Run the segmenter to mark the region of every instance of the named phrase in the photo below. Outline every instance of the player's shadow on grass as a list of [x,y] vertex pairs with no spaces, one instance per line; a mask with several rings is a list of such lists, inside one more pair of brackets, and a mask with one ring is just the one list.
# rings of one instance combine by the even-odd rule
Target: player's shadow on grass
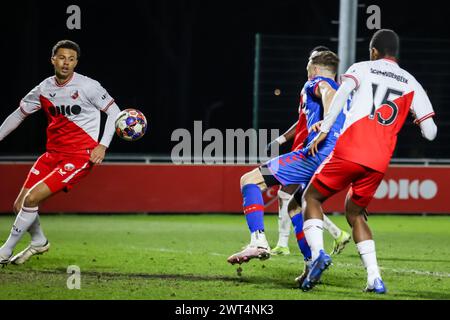
[[[294,280],[287,277],[280,280],[280,278],[269,274],[266,276],[256,276],[251,274],[250,271],[244,276],[232,275],[234,276],[210,275],[184,274],[162,274],[140,273],[101,272],[91,271],[84,271],[82,276],[88,276],[96,278],[111,278],[142,279],[160,279],[171,280],[194,281],[219,281],[239,283],[258,284],[264,285],[265,287],[280,288],[298,288]],[[66,270],[59,268],[55,270],[43,270],[42,273],[55,275],[66,274]]]
[[[196,281],[235,281],[237,277],[225,276],[204,275],[186,274],[161,274],[139,273],[130,273],[108,272],[83,271],[83,276],[89,276],[99,278],[119,278],[117,277],[132,279],[171,279],[175,280]],[[48,270],[38,271],[47,274],[53,274],[55,275],[66,274],[66,269],[57,269],[55,270]]]

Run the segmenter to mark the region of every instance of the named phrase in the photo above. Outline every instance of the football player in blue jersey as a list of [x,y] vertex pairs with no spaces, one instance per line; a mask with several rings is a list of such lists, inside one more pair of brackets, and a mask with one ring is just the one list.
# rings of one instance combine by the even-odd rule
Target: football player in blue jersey
[[[279,189],[278,194],[279,211],[278,218],[278,241],[276,247],[271,250],[271,255],[286,255],[290,254],[288,243],[290,234],[291,224],[291,218],[288,213],[288,205],[293,193],[297,190],[298,185],[290,185],[288,186],[283,186]],[[301,108],[302,104],[302,98],[300,99],[299,118],[295,124],[287,131],[268,145],[266,150],[271,154],[272,149],[278,150],[280,146],[289,141],[293,140],[291,151],[296,151],[302,148],[305,139],[308,134],[308,129],[306,125],[306,117]],[[324,216],[324,227],[330,234],[333,238],[333,248],[331,254],[339,254],[349,242],[351,238],[350,234],[336,226],[331,220]],[[316,46],[310,51],[308,59],[319,52],[326,51],[330,51],[330,49],[324,46]],[[301,96],[303,98],[303,90]],[[277,185],[272,188],[277,188]]]
[[300,205],[302,190],[306,187],[316,170],[332,151],[338,138],[345,120],[346,107],[342,111],[327,137],[315,155],[309,155],[310,148],[319,130],[320,124],[327,113],[332,100],[339,86],[335,81],[339,60],[336,54],[330,51],[322,51],[312,55],[307,66],[308,80],[304,86],[303,111],[307,118],[308,135],[302,149],[282,155],[269,161],[260,167],[242,176],[240,181],[243,198],[244,212],[251,235],[250,243],[241,251],[230,256],[227,261],[232,264],[241,264],[255,258],[263,260],[270,257],[270,249],[264,231],[264,204],[261,192],[268,188],[277,185],[298,185],[299,189],[291,199],[288,208],[294,227],[299,247],[304,257],[305,263],[305,270],[301,276],[296,279],[301,285],[311,263],[311,251],[303,234],[303,217]]

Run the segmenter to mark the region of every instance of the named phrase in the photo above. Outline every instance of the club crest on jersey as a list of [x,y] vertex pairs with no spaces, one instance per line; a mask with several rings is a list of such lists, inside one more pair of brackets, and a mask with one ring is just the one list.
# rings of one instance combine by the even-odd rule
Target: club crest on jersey
[[77,99],[79,96],[78,90],[74,91],[71,93],[72,100],[73,99]]
[[64,165],[64,169],[66,172],[70,172],[74,170],[75,168],[75,167],[72,163],[68,163]]

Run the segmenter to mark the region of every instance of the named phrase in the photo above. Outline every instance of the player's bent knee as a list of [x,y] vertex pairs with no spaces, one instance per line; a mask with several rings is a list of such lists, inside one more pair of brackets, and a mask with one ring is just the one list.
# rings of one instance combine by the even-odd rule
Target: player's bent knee
[[314,184],[310,183],[304,192],[302,198],[302,204],[305,204],[305,200],[307,202],[316,202],[320,204],[321,204],[331,196],[331,195],[324,194],[316,188]]
[[40,201],[38,197],[35,193],[31,192],[29,192],[25,197],[23,204],[24,207],[34,207],[38,206]]
[[261,173],[259,169],[257,168],[243,175],[240,180],[241,189],[245,186],[249,184],[255,184],[259,186],[264,182],[264,178],[263,178]]
[[318,201],[315,196],[314,192],[308,187],[305,191],[302,196],[302,204],[309,202],[316,201]]
[[20,211],[22,208],[22,204],[20,202],[16,201],[13,206],[13,212],[17,215]]

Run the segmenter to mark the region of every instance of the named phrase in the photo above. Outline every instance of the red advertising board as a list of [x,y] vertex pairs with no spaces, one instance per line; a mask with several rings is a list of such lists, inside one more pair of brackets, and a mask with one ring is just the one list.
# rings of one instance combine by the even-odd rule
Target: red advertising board
[[[61,193],[48,200],[40,209],[40,213],[123,213],[145,212],[162,213],[241,212],[242,200],[239,186],[240,176],[254,167],[250,166],[230,165],[214,165],[130,164],[104,164],[95,168],[92,173],[67,194]],[[379,188],[374,199],[369,207],[369,211],[375,213],[450,213],[450,203],[448,199],[450,187],[450,166],[391,166]],[[0,163],[0,213],[12,213],[12,205],[32,164]],[[326,212],[343,212],[345,191],[328,200],[325,207]],[[277,202],[273,201],[266,211],[277,212]],[[277,192],[271,189],[265,198],[273,198]]]

